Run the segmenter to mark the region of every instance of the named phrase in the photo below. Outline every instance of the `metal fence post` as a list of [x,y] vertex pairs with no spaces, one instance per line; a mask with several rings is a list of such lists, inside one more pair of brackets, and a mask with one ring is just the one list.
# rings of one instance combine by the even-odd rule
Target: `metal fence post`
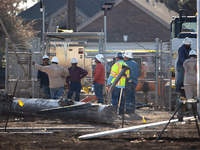
[[39,37],[37,42],[38,44],[37,43],[38,51],[39,52],[41,53],[40,43],[41,45],[40,41],[41,39]]
[[162,68],[163,64],[163,62],[162,58],[163,60],[162,55],[162,50],[163,52],[162,44],[162,40],[160,40],[160,105],[162,109],[163,107],[163,100],[162,93],[163,95],[162,91],[163,93],[163,87],[164,89],[163,84],[163,68],[162,70],[163,66]]
[[8,66],[9,68],[8,63],[9,65],[8,58],[8,38],[6,38],[6,62],[5,75],[5,92],[8,93]]
[[[199,16],[200,12],[200,0],[197,0],[197,15],[198,13],[197,18],[197,98],[199,101],[200,97],[200,69],[199,71],[200,67],[200,60],[199,62],[200,58],[200,50],[199,52],[200,44],[200,24],[199,26],[200,20],[200,14]],[[200,116],[200,101],[199,102],[199,110],[198,110],[199,112],[198,112]]]
[[156,81],[155,82],[156,86],[155,93],[155,108],[158,108],[158,92],[159,88],[158,90],[159,86],[158,84],[159,82],[159,38],[156,38],[156,70],[155,68],[156,74]]
[[169,63],[169,71],[170,69],[169,74],[170,83],[169,88],[169,111],[171,111],[171,103],[172,95],[171,97],[172,91],[171,93],[172,79],[172,74],[171,70],[172,64],[172,40],[170,40],[170,51],[169,60],[170,58]]
[[[32,66],[32,98],[34,98],[35,94],[34,95],[35,89],[35,70],[34,66],[30,65]],[[34,60],[35,54],[35,41],[33,41],[33,45],[32,54],[32,60]],[[31,61],[31,63],[32,63],[32,62]]]

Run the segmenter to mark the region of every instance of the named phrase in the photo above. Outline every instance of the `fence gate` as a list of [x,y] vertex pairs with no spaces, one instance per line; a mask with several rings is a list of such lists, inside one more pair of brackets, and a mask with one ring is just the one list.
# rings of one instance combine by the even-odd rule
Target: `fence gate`
[[140,74],[137,87],[136,88],[136,92],[135,96],[136,102],[138,105],[143,104],[148,104],[153,103],[154,107],[159,108],[161,108],[167,110],[171,110],[171,92],[170,79],[171,81],[170,75],[171,77],[170,68],[171,68],[170,61],[171,57],[170,56],[170,52],[169,43],[161,43],[163,42],[158,40],[155,44],[155,49],[157,50],[148,50],[148,47],[144,47],[147,49],[143,52],[133,53],[133,60],[134,60],[138,63],[140,70]]

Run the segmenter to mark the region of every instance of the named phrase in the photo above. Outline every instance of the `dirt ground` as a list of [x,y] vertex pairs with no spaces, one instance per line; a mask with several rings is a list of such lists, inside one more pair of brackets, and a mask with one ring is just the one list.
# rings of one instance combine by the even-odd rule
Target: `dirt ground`
[[[143,129],[139,131],[124,133],[116,134],[85,140],[78,140],[79,136],[96,132],[118,129],[122,128],[122,116],[118,116],[117,120],[112,124],[101,124],[89,122],[86,122],[82,120],[66,120],[47,118],[29,118],[25,119],[21,118],[10,118],[9,122],[8,122],[7,132],[4,132],[5,123],[6,118],[1,118],[0,127],[1,127],[0,136],[0,150],[9,150],[20,149],[24,150],[41,149],[55,150],[66,149],[72,150],[76,149],[81,150],[100,150],[104,149],[115,150],[130,150],[151,149],[155,150],[166,149],[170,150],[179,149],[200,149],[200,141],[195,122],[192,120],[180,123],[175,123],[168,126],[156,144],[155,141],[164,126],[160,126],[152,128]],[[124,122],[124,128],[134,126],[157,122],[162,121],[169,120],[173,112],[165,111],[156,111],[151,108],[141,108],[136,110],[136,114],[126,114]],[[40,130],[18,130],[14,129],[12,130],[8,130],[11,127],[15,128],[18,127],[76,127],[76,129],[66,130],[46,130],[48,129]],[[92,129],[78,129],[81,127],[95,127]],[[146,122],[144,123],[143,116]]]

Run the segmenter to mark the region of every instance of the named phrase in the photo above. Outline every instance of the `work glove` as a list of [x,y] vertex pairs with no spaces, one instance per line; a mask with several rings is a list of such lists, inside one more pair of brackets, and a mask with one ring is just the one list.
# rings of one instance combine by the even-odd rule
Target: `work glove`
[[71,99],[69,100],[65,98],[61,97],[58,101],[58,104],[61,106],[65,106],[74,105],[74,103]]

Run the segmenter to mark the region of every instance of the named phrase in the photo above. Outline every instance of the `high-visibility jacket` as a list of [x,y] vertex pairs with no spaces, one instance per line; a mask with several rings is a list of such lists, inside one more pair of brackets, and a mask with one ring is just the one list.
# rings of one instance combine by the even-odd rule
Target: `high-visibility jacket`
[[[118,75],[122,70],[122,65],[128,66],[127,65],[123,60],[120,60],[118,61],[113,65],[111,69],[110,76],[108,80],[108,82],[109,82],[113,83],[116,78]],[[124,87],[125,85],[126,79],[125,75],[124,77],[123,75],[116,85],[116,87]],[[127,77],[128,79],[130,76],[129,71],[128,69],[125,73]],[[111,79],[113,80],[109,81],[109,79]]]

